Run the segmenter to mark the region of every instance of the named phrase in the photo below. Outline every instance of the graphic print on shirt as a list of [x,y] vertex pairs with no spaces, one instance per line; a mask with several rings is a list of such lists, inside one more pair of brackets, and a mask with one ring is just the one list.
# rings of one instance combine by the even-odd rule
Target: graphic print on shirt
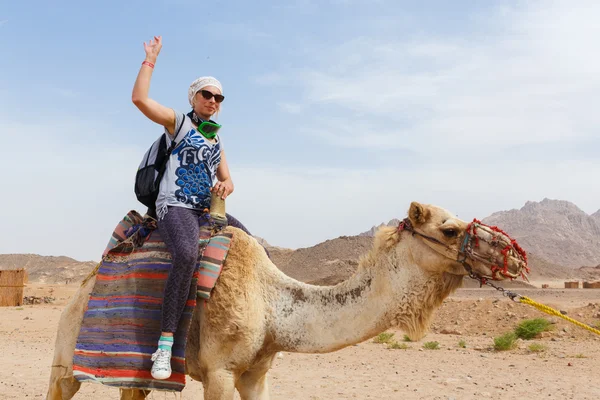
[[192,129],[186,135],[179,145],[174,149],[173,154],[176,155],[179,162],[179,166],[175,172],[177,177],[176,184],[178,188],[175,192],[175,196],[179,202],[201,208],[209,208],[211,195],[210,190],[213,185],[213,176],[220,162],[221,157],[220,152],[220,143],[212,144],[208,143],[199,133]]

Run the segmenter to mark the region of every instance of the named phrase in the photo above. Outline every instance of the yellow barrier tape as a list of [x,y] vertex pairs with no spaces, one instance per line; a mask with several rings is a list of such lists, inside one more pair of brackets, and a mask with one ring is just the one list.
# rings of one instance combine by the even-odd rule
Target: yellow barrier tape
[[519,302],[530,305],[545,313],[559,317],[564,319],[580,327],[588,330],[599,335],[600,335],[600,330],[573,319],[550,307],[536,302],[530,298],[523,296],[519,296]]

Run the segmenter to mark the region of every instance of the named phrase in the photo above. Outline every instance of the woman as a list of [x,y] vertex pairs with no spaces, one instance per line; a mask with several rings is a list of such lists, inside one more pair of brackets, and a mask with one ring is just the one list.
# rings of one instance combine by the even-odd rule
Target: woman
[[[175,140],[176,145],[168,161],[156,202],[156,211],[160,233],[172,256],[172,266],[165,287],[162,310],[161,335],[156,352],[153,356],[152,376],[156,379],[167,379],[171,374],[170,360],[173,337],[184,309],[189,293],[193,273],[197,262],[199,227],[198,217],[210,204],[211,191],[224,199],[233,192],[234,187],[219,135],[202,129],[199,125],[210,120],[219,110],[224,99],[221,82],[212,77],[203,77],[194,81],[188,91],[188,99],[193,111],[185,115],[162,105],[148,97],[152,72],[162,46],[162,37],[156,37],[148,43],[144,43],[146,58],[142,64],[133,89],[132,100],[141,112],[151,120],[165,127],[169,141]],[[229,224],[247,230],[236,220],[228,215]]]

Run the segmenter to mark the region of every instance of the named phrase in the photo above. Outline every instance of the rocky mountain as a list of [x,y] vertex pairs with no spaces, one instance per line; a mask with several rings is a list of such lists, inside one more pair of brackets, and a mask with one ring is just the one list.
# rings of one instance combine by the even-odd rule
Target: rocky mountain
[[400,224],[400,220],[394,218],[387,223],[388,224],[382,223],[376,226],[374,226],[369,230],[361,233],[357,236],[366,236],[373,237],[379,228],[383,226],[392,226],[396,227]]
[[591,213],[591,217],[597,221],[599,224],[600,222],[600,208],[599,210],[592,214]]
[[257,236],[254,236],[254,237],[259,243],[260,244],[264,247],[272,247],[265,239]]
[[575,268],[586,266],[594,266],[600,264],[600,212],[589,215],[569,201],[545,199],[540,202],[527,202],[521,209],[497,212],[486,218],[482,222],[492,225],[497,225],[510,234],[527,251],[552,263]]

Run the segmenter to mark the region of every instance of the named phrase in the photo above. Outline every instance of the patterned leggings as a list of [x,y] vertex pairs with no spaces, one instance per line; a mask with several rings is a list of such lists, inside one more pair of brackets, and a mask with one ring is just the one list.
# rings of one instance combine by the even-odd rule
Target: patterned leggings
[[[170,207],[166,215],[158,223],[161,236],[172,256],[172,266],[165,286],[163,299],[162,312],[161,332],[170,332],[175,333],[188,298],[192,279],[198,257],[198,240],[200,228],[198,219],[202,211],[180,207]],[[249,231],[235,218],[227,214],[228,224],[244,231],[250,235]]]

